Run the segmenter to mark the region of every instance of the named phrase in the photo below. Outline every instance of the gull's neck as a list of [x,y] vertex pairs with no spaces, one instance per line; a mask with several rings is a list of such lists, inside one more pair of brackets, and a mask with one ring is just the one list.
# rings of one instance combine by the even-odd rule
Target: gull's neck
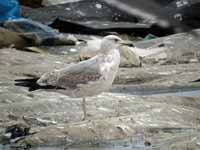
[[105,62],[111,62],[112,61],[118,64],[119,62],[120,64],[120,55],[119,51],[115,49],[110,49],[112,50],[107,51],[109,50],[105,51],[101,51],[101,55],[100,53],[101,59]]
[[115,51],[118,51],[114,48],[109,48],[106,46],[101,45],[101,49],[100,47],[101,51],[101,54],[106,55],[104,56],[109,55]]

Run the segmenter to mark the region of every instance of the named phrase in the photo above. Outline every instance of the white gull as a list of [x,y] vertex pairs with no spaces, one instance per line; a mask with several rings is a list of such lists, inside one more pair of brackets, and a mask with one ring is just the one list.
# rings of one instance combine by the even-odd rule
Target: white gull
[[86,113],[85,101],[86,97],[94,96],[99,94],[105,91],[108,91],[112,85],[114,79],[118,70],[120,62],[120,58],[119,47],[121,45],[127,45],[131,43],[123,42],[118,36],[111,35],[104,37],[101,43],[101,53],[85,61],[75,64],[70,65],[64,68],[43,74],[37,82],[40,86],[51,86],[60,87],[52,90],[63,94],[73,98],[83,98],[82,105],[84,115],[83,119],[86,119],[87,114]]

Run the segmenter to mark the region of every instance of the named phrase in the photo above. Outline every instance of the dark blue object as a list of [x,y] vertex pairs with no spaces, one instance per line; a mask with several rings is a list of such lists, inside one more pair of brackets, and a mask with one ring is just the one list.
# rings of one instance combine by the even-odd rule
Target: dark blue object
[[20,7],[18,1],[19,0],[0,0],[0,22],[6,21],[7,20],[20,18]]

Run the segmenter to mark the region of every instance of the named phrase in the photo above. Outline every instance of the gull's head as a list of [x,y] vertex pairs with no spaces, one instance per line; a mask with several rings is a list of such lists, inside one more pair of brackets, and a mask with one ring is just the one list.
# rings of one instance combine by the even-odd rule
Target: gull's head
[[122,41],[118,36],[112,35],[111,35],[104,37],[102,40],[101,44],[101,48],[104,50],[108,50],[108,51],[112,49],[118,49],[122,42]]
[[103,52],[107,52],[114,49],[117,50],[118,50],[120,46],[124,45],[129,46],[133,46],[132,42],[123,41],[122,39],[115,35],[109,35],[105,37],[104,37],[101,42],[101,48]]

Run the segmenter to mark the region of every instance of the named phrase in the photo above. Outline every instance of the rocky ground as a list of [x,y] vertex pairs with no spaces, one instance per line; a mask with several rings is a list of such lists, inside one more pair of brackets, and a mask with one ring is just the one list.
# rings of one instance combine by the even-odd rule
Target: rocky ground
[[[52,146],[65,147],[65,149],[93,148],[106,149],[112,148],[121,149],[164,149],[185,150],[200,149],[200,101],[199,96],[182,97],[178,96],[148,95],[153,93],[174,92],[182,90],[200,90],[200,65],[198,55],[198,44],[196,44],[194,49],[192,55],[185,50],[184,61],[180,58],[180,49],[177,57],[171,57],[163,62],[163,60],[151,61],[151,63],[146,63],[148,59],[145,60],[142,67],[130,68],[120,68],[111,91],[102,94],[95,97],[88,98],[86,102],[87,106],[88,120],[82,121],[81,99],[73,99],[63,95],[53,92],[39,91],[29,92],[27,87],[17,86],[15,80],[36,77],[41,75],[45,72],[53,69],[62,67],[72,62],[78,61],[79,57],[78,53],[72,51],[66,54],[55,54],[55,50],[49,54],[42,53],[36,53],[8,48],[0,49],[0,133],[0,142],[3,144],[9,143],[13,146],[31,147],[46,146]],[[136,43],[137,47],[144,44]],[[5,133],[6,130],[11,133]],[[66,50],[71,48],[65,47]],[[152,42],[154,46],[156,42]]]

